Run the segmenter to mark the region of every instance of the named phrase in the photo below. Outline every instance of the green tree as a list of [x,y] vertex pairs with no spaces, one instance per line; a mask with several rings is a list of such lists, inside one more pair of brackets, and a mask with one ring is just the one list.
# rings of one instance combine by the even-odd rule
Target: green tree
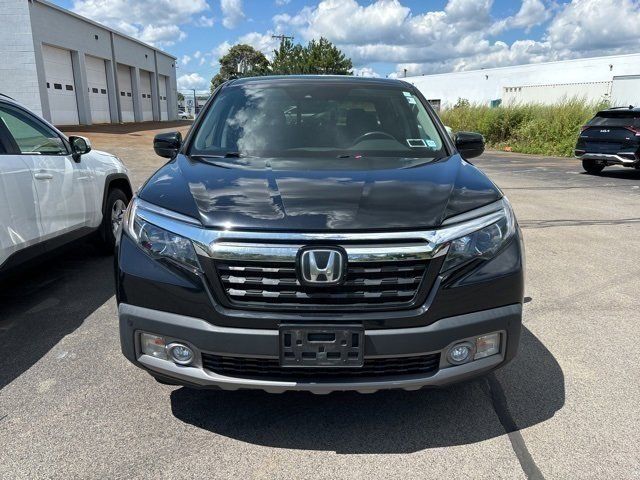
[[306,48],[306,65],[309,71],[305,73],[344,75],[351,75],[353,66],[351,59],[347,58],[344,53],[323,36],[319,41],[311,40]]
[[179,102],[183,102],[185,100],[184,96],[181,92],[177,92],[177,99]]
[[282,75],[301,74],[306,73],[307,69],[305,65],[307,60],[306,49],[299,44],[293,44],[292,40],[288,38],[284,38],[281,42],[279,48],[274,51],[274,56],[271,67],[273,73]]
[[233,78],[267,75],[270,71],[270,65],[268,59],[260,52],[249,45],[243,44],[237,44],[232,47],[226,55],[219,59],[220,65],[219,73],[215,75],[211,81],[211,92],[221,84]]
[[318,41],[312,40],[305,46],[295,44],[288,38],[283,39],[278,49],[274,51],[274,58],[272,64],[272,72],[276,74],[288,75],[293,74],[326,74],[351,75],[352,63],[350,59],[327,39],[321,37]]

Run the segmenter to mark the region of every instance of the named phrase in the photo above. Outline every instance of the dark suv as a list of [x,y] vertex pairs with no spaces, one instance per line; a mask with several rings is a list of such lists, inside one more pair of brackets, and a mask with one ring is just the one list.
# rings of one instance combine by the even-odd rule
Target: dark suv
[[391,388],[413,389],[444,385],[489,372],[511,360],[518,350],[523,302],[523,245],[511,206],[498,188],[466,159],[482,154],[485,144],[479,134],[458,133],[453,142],[426,100],[414,87],[401,81],[344,77],[291,77],[252,78],[231,81],[216,90],[184,140],[176,133],[158,135],[153,143],[157,154],[171,159],[146,182],[126,213],[116,261],[117,292],[122,350],[128,359],[164,383],[228,389],[251,388],[275,392],[302,390],[323,393],[338,390],[374,391]]
[[640,108],[629,107],[613,108],[598,112],[582,129],[577,142],[574,153],[576,157],[582,160],[582,164],[585,171],[592,174],[600,173],[606,166],[617,165],[635,168],[640,168]]

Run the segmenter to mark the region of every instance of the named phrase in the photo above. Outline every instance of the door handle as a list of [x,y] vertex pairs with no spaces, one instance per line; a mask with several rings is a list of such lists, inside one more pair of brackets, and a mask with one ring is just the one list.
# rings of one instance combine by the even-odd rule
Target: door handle
[[53,179],[53,174],[44,172],[39,172],[34,174],[35,179],[40,180],[49,180]]

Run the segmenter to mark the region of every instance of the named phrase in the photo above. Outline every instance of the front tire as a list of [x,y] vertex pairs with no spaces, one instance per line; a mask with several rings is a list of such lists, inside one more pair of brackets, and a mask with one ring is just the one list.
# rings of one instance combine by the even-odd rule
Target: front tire
[[122,221],[123,215],[128,203],[128,199],[125,193],[118,188],[114,188],[109,191],[105,205],[102,222],[99,233],[100,248],[106,253],[113,253],[116,241],[116,235]]
[[596,161],[597,160],[582,160],[582,164],[583,168],[587,173],[592,174],[598,174],[603,170],[605,166],[601,163]]

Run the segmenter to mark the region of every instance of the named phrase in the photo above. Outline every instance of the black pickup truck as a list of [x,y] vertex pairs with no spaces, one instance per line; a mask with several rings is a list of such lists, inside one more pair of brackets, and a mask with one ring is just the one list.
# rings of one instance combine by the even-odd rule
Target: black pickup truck
[[154,139],[155,152],[170,160],[143,185],[126,213],[115,262],[122,351],[127,358],[163,383],[231,390],[247,388],[277,392],[300,390],[321,393],[345,390],[365,392],[394,388],[409,390],[450,384],[490,372],[511,360],[518,350],[523,302],[523,245],[513,210],[501,191],[468,160],[484,152],[484,139],[478,134],[461,132],[451,138],[424,97],[410,84],[396,80],[327,76],[275,76],[232,80],[215,91],[184,140],[179,133],[162,133]]

